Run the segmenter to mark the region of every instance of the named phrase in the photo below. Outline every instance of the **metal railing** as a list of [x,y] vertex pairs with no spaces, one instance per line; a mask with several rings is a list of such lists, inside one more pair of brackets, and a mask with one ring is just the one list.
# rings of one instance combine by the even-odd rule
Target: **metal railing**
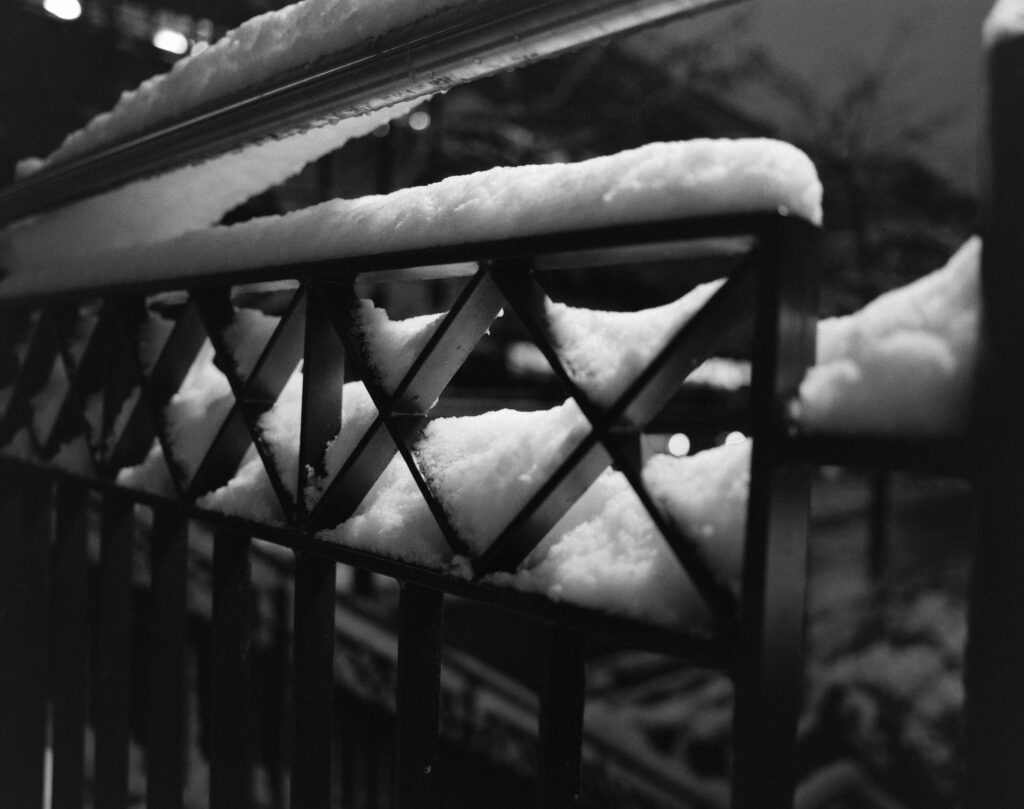
[[[70,666],[48,690],[38,667],[45,662],[46,592],[53,593],[55,614],[74,618],[53,624],[58,649],[83,637],[82,577],[89,488],[99,493],[100,543],[95,677],[89,682],[96,733],[96,806],[125,806],[129,721],[133,506],[152,509],[152,679],[147,693],[170,696],[151,700],[150,802],[172,806],[181,789],[181,663],[186,525],[193,519],[214,527],[210,737],[210,805],[245,806],[250,791],[247,574],[252,536],[295,552],[292,806],[330,805],[335,565],[341,562],[393,577],[402,584],[398,631],[396,804],[403,806],[439,805],[437,768],[441,617],[445,593],[499,605],[549,624],[547,683],[539,695],[540,789],[542,806],[572,806],[579,795],[585,638],[598,637],[728,670],[737,685],[736,805],[787,805],[791,799],[803,594],[803,559],[809,466],[789,456],[783,412],[813,355],[816,228],[799,219],[769,214],[664,222],[478,244],[273,270],[299,282],[272,339],[246,381],[235,376],[224,331],[235,316],[229,288],[192,290],[159,357],[147,373],[138,363],[134,339],[146,306],[144,297],[111,294],[98,309],[63,303],[25,321],[30,338],[0,426],[6,439],[26,428],[35,447],[35,460],[4,459],[11,550],[4,592],[19,592],[4,627],[6,648],[27,649],[8,690],[13,727],[41,729],[46,701],[52,703],[56,790],[67,790],[60,778],[81,779],[80,762],[66,769],[65,731],[78,738],[87,678]],[[454,553],[467,552],[440,501],[420,474],[410,445],[433,403],[502,307],[519,317],[591,422],[591,431],[473,566],[474,576],[467,579],[323,541],[315,533],[350,516],[396,452],[404,457]],[[755,238],[723,289],[672,340],[614,407],[602,411],[569,378],[545,329],[539,276],[546,256],[600,259],[593,246],[702,245],[708,236]],[[639,440],[645,426],[672,397],[684,375],[743,325],[754,323],[751,422],[755,441],[743,608],[654,504],[640,482]],[[489,584],[486,574],[515,569],[603,469],[612,464],[626,474],[716,618],[714,633],[668,629]],[[361,337],[348,315],[358,304],[353,282],[361,270],[470,260],[480,265],[393,396],[378,389],[362,363]],[[381,414],[314,507],[291,496],[258,423],[301,356],[305,383],[296,492],[303,491],[308,469],[321,469],[323,447],[338,432],[343,369],[355,366]],[[208,335],[232,384],[234,404],[193,475],[182,474],[166,432],[166,407]],[[285,524],[261,524],[197,507],[195,498],[228,482],[251,441],[256,445],[286,516]],[[176,478],[177,495],[162,498],[116,485],[116,472],[142,460],[156,437]],[[47,466],[46,459],[86,428],[85,407],[103,396],[103,426],[89,475]],[[42,735],[20,734],[19,752],[3,760],[8,795],[24,795],[31,806],[41,791]],[[50,426],[34,425],[31,402],[58,363],[68,372],[66,395]],[[55,517],[61,587],[48,587],[46,528],[30,521]],[[85,346],[72,352],[69,340],[84,312],[97,319]],[[116,430],[113,417],[126,403],[132,408]]]
[[[252,280],[294,280],[293,300],[249,380],[232,379],[234,406],[195,475],[177,475],[175,496],[152,495],[116,484],[117,470],[141,461],[155,437],[173,460],[164,411],[207,335],[223,356],[230,351],[223,334],[235,310],[231,289],[209,281],[189,290],[167,345],[151,371],[141,367],[133,339],[148,294],[168,290],[166,283],[103,290],[103,300],[42,299],[1,305],[6,345],[29,334],[0,423],[3,440],[27,428],[33,457],[0,457],[4,565],[0,565],[0,793],[8,806],[39,807],[44,797],[44,754],[51,749],[53,805],[80,805],[85,777],[83,733],[88,721],[95,729],[94,806],[126,807],[130,737],[132,621],[149,621],[148,703],[147,805],[180,807],[184,761],[184,631],[190,522],[201,522],[214,529],[210,738],[210,806],[244,807],[251,798],[249,570],[253,537],[287,548],[295,558],[292,807],[332,806],[335,571],[339,563],[392,577],[401,583],[394,800],[399,807],[441,806],[437,739],[444,597],[458,596],[512,610],[548,626],[543,658],[549,663],[539,696],[540,806],[566,807],[579,804],[585,646],[589,637],[664,653],[730,673],[736,688],[733,807],[791,806],[799,696],[808,484],[811,462],[848,459],[963,471],[964,444],[814,439],[792,435],[784,412],[814,354],[816,232],[795,217],[760,214],[642,224],[250,271]],[[517,314],[591,424],[591,435],[519,514],[466,579],[324,541],[315,532],[350,515],[396,451],[403,457],[454,553],[466,550],[429,485],[420,476],[409,444],[436,399],[501,307]],[[1014,267],[1023,253],[1011,212],[1019,211],[1022,37],[1008,38],[992,49],[994,166],[984,271],[990,365],[1001,373],[983,375],[984,407],[984,463],[973,464],[990,539],[980,548],[969,659],[969,774],[973,807],[1016,806],[1024,792],[1019,752],[1024,605],[1004,574],[1020,561],[1019,441],[985,432],[992,426],[1020,428],[1018,390],[1001,375],[1016,347]],[[701,246],[707,237],[754,236],[749,250],[709,305],[677,334],[612,410],[596,407],[562,368],[539,306],[540,277],[554,255],[593,258],[595,246],[635,249],[652,244]],[[749,416],[754,443],[742,591],[737,601],[639,486],[638,438],[690,369],[745,324],[752,324],[753,377]],[[677,631],[488,584],[486,573],[514,569],[600,471],[611,464],[626,475],[715,616],[713,632]],[[289,126],[295,103],[308,115],[359,102],[359,93],[396,79],[347,53],[309,80],[327,89],[306,107],[304,77],[267,93],[277,103],[242,99],[14,185],[0,196],[0,216],[8,221],[167,167],[230,146],[209,127],[234,115],[229,142]],[[394,396],[373,388],[350,317],[358,274],[455,262],[474,262],[479,267]],[[339,428],[340,380],[354,366],[374,396],[381,418],[316,507],[290,496],[258,424],[300,357],[305,368],[297,492]],[[255,443],[287,520],[282,524],[257,523],[196,506],[195,498],[230,479],[249,443]],[[86,431],[85,410],[100,396],[104,413],[90,472],[70,471],[51,460],[63,442]],[[138,507],[150,512],[150,614],[132,616],[132,580]],[[32,400],[58,362],[68,374],[67,394],[51,426],[33,427]],[[634,6],[656,7],[659,20],[712,3],[587,4],[620,17],[613,34],[654,18]],[[437,44],[446,69],[460,70],[480,52],[432,31],[424,66]],[[85,305],[98,306],[98,320],[81,354],[70,343]],[[548,18],[531,6],[499,28],[502,48],[515,41],[517,27]],[[598,30],[576,15],[554,39],[576,47],[579,30]],[[536,53],[494,56],[495,70],[555,52]],[[136,384],[142,389],[130,420],[114,420]],[[88,609],[87,581],[96,575],[99,595],[94,615]],[[90,538],[100,537],[96,573],[90,573]],[[534,3],[554,12],[570,3]]]

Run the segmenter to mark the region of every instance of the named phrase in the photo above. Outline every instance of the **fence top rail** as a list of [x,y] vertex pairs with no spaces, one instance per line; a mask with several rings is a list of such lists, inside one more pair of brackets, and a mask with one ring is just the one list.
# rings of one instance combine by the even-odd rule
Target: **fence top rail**
[[[615,226],[642,226],[671,221],[680,223],[676,229],[664,229],[653,240],[741,235],[735,224],[707,232],[682,225],[682,220],[761,213],[793,215],[814,223],[820,222],[821,187],[812,163],[800,150],[779,141],[752,139],[658,144],[574,164],[500,168],[378,196],[333,201],[285,215],[264,217],[237,225],[212,227],[144,243],[90,251],[82,241],[109,218],[101,205],[70,228],[65,217],[13,228],[2,259],[9,275],[0,282],[0,303],[118,290],[252,281],[296,277],[295,267],[304,267],[309,275],[344,277],[347,270],[395,269],[419,264],[475,261],[507,254],[535,255],[540,249],[588,247],[586,239],[570,245],[556,234],[581,233],[596,247],[609,244],[599,231]],[[439,274],[466,273],[457,268],[443,268]]]
[[79,149],[60,150],[37,171],[0,191],[0,224],[42,212],[168,170],[313,125],[361,115],[403,101],[421,98],[456,85],[544,59],[590,44],[602,43],[622,34],[740,0],[518,0],[514,4],[500,0],[455,0],[436,4],[434,13],[390,30],[364,31],[355,23],[363,38],[339,50],[326,52],[257,83],[184,109],[156,109],[142,129]]

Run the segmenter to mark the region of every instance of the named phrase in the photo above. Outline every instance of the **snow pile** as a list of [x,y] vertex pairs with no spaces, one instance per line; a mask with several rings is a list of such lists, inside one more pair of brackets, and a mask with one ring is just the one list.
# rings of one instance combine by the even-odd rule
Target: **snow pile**
[[59,163],[132,136],[210,104],[310,66],[321,59],[458,4],[452,0],[330,0],[306,0],[250,19],[205,49],[177,62],[169,72],[150,78],[133,91],[125,92],[111,111],[95,117],[86,127],[68,136],[45,163]]
[[721,286],[721,280],[701,285],[674,302],[640,312],[610,312],[576,308],[546,300],[545,307],[555,346],[571,379],[597,403],[605,407],[611,406],[670,340],[705,304]]
[[[430,422],[413,448],[419,469],[443,507],[452,527],[474,554],[480,554],[490,545],[583,437],[589,426],[572,401],[546,411],[523,412],[504,410],[468,417],[436,419]],[[450,560],[450,551],[427,505],[401,457],[395,458],[350,519],[321,536],[332,541],[439,568]]]
[[[228,483],[198,499],[197,504],[203,507],[258,521],[280,523],[285,519],[278,497],[255,446],[251,446],[242,460],[238,470]],[[295,498],[298,481],[298,452],[301,422],[302,371],[301,364],[289,378],[274,405],[261,416],[256,424],[271,453],[277,474],[288,492]]]
[[[369,371],[386,396],[392,396],[444,317],[446,313],[391,320],[383,307],[376,307],[370,300],[360,300],[358,308],[351,312],[352,321],[360,341],[360,348]],[[307,503],[311,508],[332,479],[339,471],[378,416],[378,412],[368,391],[362,382],[351,382],[344,385],[342,396],[342,426],[340,432],[326,447],[324,458],[324,476],[310,478],[306,493]]]
[[985,20],[983,28],[983,37],[986,46],[990,48],[1005,40],[1018,37],[1024,35],[1024,2],[1020,0],[998,0]]
[[482,553],[589,432],[589,424],[572,400],[550,410],[529,412],[501,410],[470,417],[436,419],[427,425],[423,437],[415,446],[417,460],[424,477],[443,505],[451,525],[474,553]]
[[228,380],[214,363],[214,348],[208,339],[205,341],[178,391],[172,397],[166,408],[167,436],[175,460],[180,464],[187,478],[192,478],[222,425],[233,404],[234,400]]
[[[305,165],[413,109],[420,102],[393,95],[390,107],[339,120],[313,122],[309,128],[241,147],[227,154],[142,180],[36,218],[25,219],[0,234],[0,264],[10,271],[61,263],[58,259],[120,246],[163,239],[216,224],[228,210],[297,173]],[[182,118],[207,110],[211,105],[299,71],[331,55],[454,5],[453,0],[346,0],[307,0],[251,19],[206,49],[176,63],[168,73],[149,79],[133,91],[124,93],[113,110],[95,117],[86,127],[72,134],[46,160],[28,159],[18,168],[21,176],[82,156]],[[59,288],[59,273],[50,277],[51,288]]]
[[161,447],[155,439],[142,463],[119,470],[116,479],[118,485],[166,497],[172,497],[176,496],[176,490]]
[[392,395],[443,319],[446,313],[407,318],[399,321],[392,321],[383,308],[374,306],[373,301],[361,300],[358,307],[352,314],[352,322],[361,338],[364,358],[380,386],[387,395]]
[[[249,145],[224,155],[151,178],[147,178],[33,218],[19,221],[0,232],[0,266],[13,274],[44,274],[31,288],[46,291],[80,287],[77,267],[89,256],[132,245],[149,243],[210,227],[220,221],[226,213],[257,194],[278,185],[301,170],[308,163],[410,111],[416,105],[408,103],[263,143]],[[140,265],[107,281],[146,276]]]
[[450,549],[402,457],[397,455],[387,467],[351,518],[331,530],[321,532],[320,538],[350,547],[436,569],[444,568],[451,559]]
[[[205,340],[178,390],[165,408],[167,439],[175,459],[188,480],[194,475],[232,407],[234,400],[228,380],[214,363],[214,350],[210,340]],[[171,495],[175,491],[161,446],[155,440],[148,454],[140,465],[121,469],[116,477],[119,484],[153,493]],[[128,416],[129,408],[123,407],[119,419]],[[157,322],[151,315],[150,322]]]
[[645,465],[643,477],[654,501],[659,504],[681,533],[693,540],[702,551],[706,562],[718,575],[721,581],[738,594],[740,589],[743,540],[745,533],[752,441],[745,441],[727,444],[690,456],[676,458],[665,455],[655,455]]
[[812,163],[801,151],[783,142],[761,139],[653,143],[637,149],[577,163],[501,168],[447,179],[435,184],[350,200],[335,200],[278,217],[265,217],[230,226],[219,226],[99,252],[80,251],[56,261],[52,244],[37,255],[7,253],[0,261],[12,274],[0,284],[0,296],[110,283],[130,277],[134,280],[183,280],[200,275],[478,241],[690,216],[784,209],[813,222],[820,221],[821,188]]
[[235,310],[233,322],[223,331],[223,336],[234,361],[236,374],[243,383],[253,371],[260,356],[267,345],[274,331],[280,322],[281,317],[268,315],[256,309],[241,308]]
[[662,538],[622,473],[608,471],[599,477],[515,574],[494,574],[491,581],[525,591],[542,593],[551,599],[609,611],[668,625],[678,624],[687,615],[699,614],[700,600],[683,570]]
[[[342,120],[313,122],[310,127],[240,147],[225,155],[132,183],[46,214],[21,221],[0,232],[0,263],[11,272],[33,266],[37,272],[50,265],[50,289],[58,289],[60,259],[128,245],[157,241],[215,224],[226,212],[297,173],[306,164],[336,150],[346,142],[412,111],[421,100],[404,100],[395,94],[389,107]],[[57,165],[209,108],[211,104],[306,68],[316,61],[454,4],[452,0],[421,0],[415,4],[399,0],[307,0],[254,18],[207,48],[175,63],[170,72],[143,82],[137,89],[123,94],[114,109],[93,119],[85,128],[71,134],[46,160],[30,159],[18,167],[23,177],[49,165]]]
[[949,433],[963,431],[970,403],[978,340],[980,296],[979,289],[980,239],[974,238],[965,243],[943,268],[902,288],[884,294],[855,314],[819,323],[817,361],[803,380],[794,415],[808,432],[914,435]]
[[344,385],[342,391],[342,405],[341,428],[338,434],[327,445],[324,455],[325,475],[321,478],[311,479],[306,494],[307,504],[312,507],[331,479],[339,472],[377,417],[378,412],[369,393],[362,382],[354,381]]
[[[540,592],[555,600],[564,600],[670,626],[691,622],[706,615],[702,600],[622,473],[608,471],[602,475],[554,528],[516,574],[498,574],[493,580],[525,590]],[[751,443],[725,445],[686,457],[653,456],[644,467],[643,478],[650,495],[688,541],[693,542],[718,578],[738,595],[741,572]]]

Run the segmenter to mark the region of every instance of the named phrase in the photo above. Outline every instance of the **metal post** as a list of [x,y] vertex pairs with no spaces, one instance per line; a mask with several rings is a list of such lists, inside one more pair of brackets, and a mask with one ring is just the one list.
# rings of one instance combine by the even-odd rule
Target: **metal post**
[[50,502],[48,484],[42,479],[21,477],[13,481],[7,468],[0,490],[0,507],[4,516],[0,534],[4,559],[0,567],[0,794],[4,805],[17,809],[38,809],[42,804],[44,784],[44,754],[46,739],[47,604]]
[[124,809],[128,802],[128,776],[130,732],[132,595],[132,575],[134,532],[134,507],[131,500],[118,493],[105,494],[102,509],[102,539],[99,576],[98,645],[95,656],[94,725],[96,729],[95,805],[117,809]]
[[570,809],[579,805],[581,793],[581,757],[583,718],[585,699],[585,643],[582,636],[557,626],[548,626],[546,630],[545,671],[541,692],[538,718],[540,801],[540,809]]
[[437,809],[441,806],[438,767],[438,734],[440,707],[440,675],[443,604],[443,592],[404,584],[401,593],[399,623],[398,676],[396,698],[396,725],[395,804],[398,809]]
[[[1024,232],[1019,219],[1024,203],[1024,31],[1019,30],[1003,30],[990,45],[988,56],[989,106],[989,161],[983,225],[982,298],[984,317],[984,338],[976,404],[976,448],[974,486],[978,510],[978,533],[970,595],[969,637],[965,665],[966,705],[965,760],[968,809],[1007,809],[1024,805],[1024,593],[1016,573],[1024,568],[1024,455],[1024,366],[1019,359],[1024,336],[1019,310],[1024,297]],[[1022,0],[1003,0],[996,9],[1020,17],[1024,14]]]
[[293,694],[294,716],[294,735],[291,777],[291,806],[312,809],[329,809],[331,802],[331,774],[333,727],[335,573],[336,567],[334,562],[297,553],[295,581]]
[[53,575],[52,604],[53,614],[51,683],[53,752],[52,804],[57,807],[81,807],[83,799],[85,730],[88,704],[88,673],[89,657],[87,529],[88,523],[89,490],[77,483],[61,483],[58,488],[56,503],[56,539],[53,551]]
[[225,529],[217,532],[214,539],[213,566],[214,583],[213,601],[210,746],[210,806],[246,809],[251,803],[250,679],[251,605],[251,583],[250,538]]
[[751,406],[754,436],[737,656],[735,663],[734,769],[732,776],[732,806],[737,809],[787,809],[792,805],[796,774],[796,730],[801,696],[806,574],[806,541],[810,486],[810,465],[786,458],[784,413],[787,402],[795,394],[807,367],[813,362],[817,301],[815,235],[807,222],[781,219],[766,235],[761,246],[765,257],[757,303]]
[[185,773],[185,731],[186,681],[185,669],[187,608],[186,592],[188,551],[188,521],[170,510],[158,509],[154,511],[151,558],[152,584],[150,606],[149,690],[147,740],[147,802],[150,809],[182,809]]

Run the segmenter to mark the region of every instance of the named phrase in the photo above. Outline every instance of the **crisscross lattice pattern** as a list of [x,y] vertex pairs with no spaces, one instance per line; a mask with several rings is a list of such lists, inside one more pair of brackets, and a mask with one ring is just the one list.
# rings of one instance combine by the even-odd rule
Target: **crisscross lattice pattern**
[[[741,256],[722,287],[707,290],[652,343],[638,350],[643,363],[609,386],[586,378],[542,285],[547,267],[607,262],[608,254],[554,249],[489,258],[486,246],[476,248],[477,268],[444,314],[395,323],[358,294],[351,272],[267,285],[124,297],[40,310],[21,323],[10,319],[13,375],[6,387],[3,432],[8,451],[177,500],[311,536],[351,519],[397,456],[436,523],[446,547],[436,552],[446,560],[470,559],[474,577],[516,570],[608,467],[623,473],[646,513],[723,628],[735,621],[735,592],[706,550],[684,532],[644,483],[640,435],[677,393],[681,380],[754,319],[757,287],[784,275],[773,270],[773,232],[800,233],[800,223],[768,216],[705,221],[702,230],[733,241],[678,241],[679,227],[662,229],[659,256],[725,252]],[[540,452],[530,481],[490,495],[485,528],[464,517],[466,505],[429,456],[430,411],[502,310],[516,317],[545,358],[568,398],[559,441]],[[389,553],[413,562],[431,555],[401,550]],[[409,525],[428,541],[435,528]],[[623,228],[622,241],[628,246],[637,237]],[[761,325],[756,343],[773,339]]]

